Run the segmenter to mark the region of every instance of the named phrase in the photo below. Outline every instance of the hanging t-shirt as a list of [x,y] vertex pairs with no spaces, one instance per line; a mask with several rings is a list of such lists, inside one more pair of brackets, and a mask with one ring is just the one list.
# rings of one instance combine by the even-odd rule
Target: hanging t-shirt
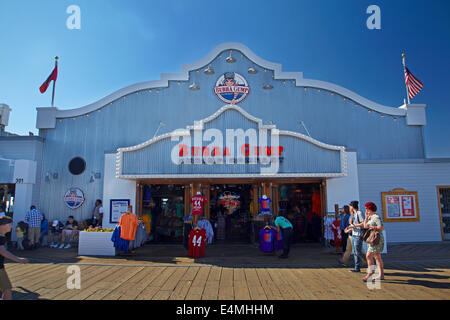
[[127,212],[120,217],[119,221],[119,225],[121,229],[120,237],[125,240],[134,240],[135,238],[136,230],[138,225],[139,225],[137,217],[135,214]]
[[276,237],[275,243],[276,241],[276,246],[275,246],[277,251],[283,249],[283,239],[281,229],[279,233],[278,231]]
[[339,220],[335,220],[331,225],[334,235],[334,243],[335,247],[341,247],[342,245],[342,238],[340,226],[340,222]]
[[176,206],[176,213],[177,217],[184,217],[184,204],[180,203],[177,203]]
[[188,255],[191,257],[196,258],[200,258],[205,256],[205,250],[207,238],[206,234],[206,230],[202,229],[194,229],[190,232],[188,241],[189,245],[188,250]]
[[270,205],[271,199],[269,198],[263,199],[265,198],[261,198],[257,201],[261,204],[261,211],[264,212],[270,212]]
[[321,216],[321,207],[320,194],[316,192],[314,192],[312,198],[312,212],[319,216]]
[[270,228],[261,228],[259,233],[260,239],[260,249],[261,251],[266,253],[273,252],[274,250],[274,246],[277,232],[274,230]]
[[199,215],[203,214],[204,203],[206,203],[206,199],[204,196],[200,195],[196,195],[191,198],[192,208],[192,214],[196,215],[199,214]]

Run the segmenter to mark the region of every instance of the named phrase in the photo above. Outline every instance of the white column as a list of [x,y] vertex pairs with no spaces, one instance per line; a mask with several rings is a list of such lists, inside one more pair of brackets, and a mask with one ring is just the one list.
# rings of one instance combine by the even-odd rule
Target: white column
[[327,212],[334,212],[334,205],[338,204],[340,208],[354,200],[359,201],[359,187],[357,165],[357,156],[356,152],[346,152],[347,159],[348,175],[344,177],[335,178],[327,179]]
[[129,199],[130,203],[133,207],[133,211],[135,214],[136,204],[136,186],[135,181],[131,180],[119,179],[116,178],[116,154],[105,154],[104,184],[103,191],[103,207],[104,211],[103,222],[102,224],[104,228],[112,228],[117,224],[113,223],[110,223],[110,200],[113,199]]

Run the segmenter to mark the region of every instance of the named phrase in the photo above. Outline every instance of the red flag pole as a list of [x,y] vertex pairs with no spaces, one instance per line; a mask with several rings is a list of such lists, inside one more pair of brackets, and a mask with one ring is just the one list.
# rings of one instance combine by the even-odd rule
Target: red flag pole
[[[54,99],[55,89],[55,85],[56,81],[54,80],[53,80],[53,85],[52,100],[51,106],[54,107]],[[55,58],[55,68],[57,67],[58,59],[60,58],[56,57]]]

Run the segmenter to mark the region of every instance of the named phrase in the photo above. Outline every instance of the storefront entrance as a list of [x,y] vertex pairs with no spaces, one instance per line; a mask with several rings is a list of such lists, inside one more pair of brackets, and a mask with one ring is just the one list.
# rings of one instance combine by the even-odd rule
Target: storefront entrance
[[150,237],[151,241],[161,243],[182,243],[183,227],[183,221],[185,213],[184,205],[185,191],[185,186],[180,184],[156,184],[152,185],[144,184],[142,187],[142,212],[141,217],[150,231]]
[[250,210],[252,205],[253,195],[253,186],[250,184],[216,184],[210,186],[210,221],[214,228],[216,243],[249,243],[251,239],[251,223],[252,215]]
[[323,220],[325,197],[322,180],[304,181],[223,181],[219,180],[198,181],[194,183],[186,181],[175,181],[171,184],[144,182],[138,184],[138,197],[140,206],[136,210],[141,219],[149,225],[151,242],[156,243],[183,243],[184,217],[191,212],[190,198],[200,191],[207,201],[204,210],[204,217],[210,222],[214,232],[214,243],[223,244],[238,244],[259,243],[259,230],[264,224],[259,200],[265,195],[271,199],[270,208],[271,217],[275,218],[278,214],[284,214],[292,223],[294,227],[294,242],[299,243],[320,242],[323,234]]

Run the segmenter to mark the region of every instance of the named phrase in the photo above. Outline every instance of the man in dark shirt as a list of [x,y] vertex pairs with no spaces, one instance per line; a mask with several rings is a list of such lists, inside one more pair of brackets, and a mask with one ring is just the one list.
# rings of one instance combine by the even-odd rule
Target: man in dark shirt
[[13,261],[20,263],[28,263],[29,261],[25,258],[16,257],[16,256],[7,251],[5,246],[6,242],[6,233],[10,232],[12,227],[13,220],[9,217],[5,216],[1,216],[0,219],[0,290],[2,293],[2,300],[12,300],[11,288],[12,290],[12,285],[4,267],[4,259],[7,258]]
[[[59,247],[60,249],[64,248],[67,249],[71,247],[71,245],[70,244],[78,233],[78,223],[74,218],[73,216],[69,216],[68,220],[62,232],[60,239],[60,243]],[[67,237],[69,237],[69,241],[66,245],[65,242]]]

